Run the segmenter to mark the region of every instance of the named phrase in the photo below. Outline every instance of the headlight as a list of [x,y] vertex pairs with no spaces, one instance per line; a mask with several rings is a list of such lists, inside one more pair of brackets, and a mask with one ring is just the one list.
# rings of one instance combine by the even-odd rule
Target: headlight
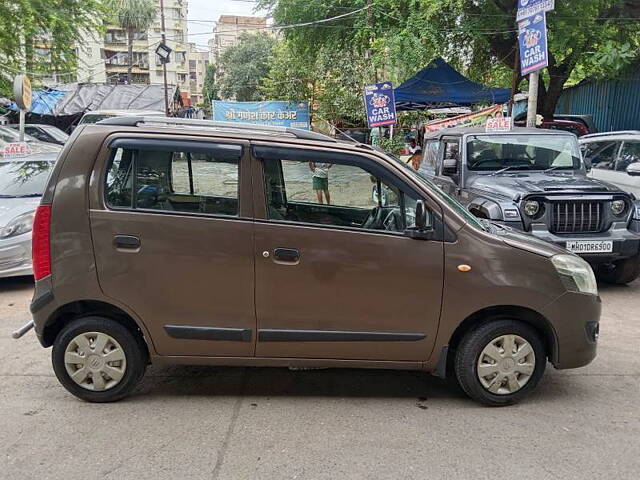
[[614,215],[619,215],[623,212],[624,212],[626,206],[624,200],[613,200],[611,204],[611,209]]
[[572,291],[597,295],[598,291],[595,276],[591,267],[586,261],[581,258],[574,255],[564,254],[552,256],[551,261],[559,274],[568,290]]
[[531,200],[530,201],[526,201],[524,205],[524,210],[525,214],[531,217],[535,216],[538,212],[540,208],[539,202]]
[[11,220],[5,227],[0,230],[0,238],[7,238],[29,232],[32,230],[34,215],[35,212],[32,211],[18,216]]
[[636,220],[640,220],[640,204],[636,204],[634,210],[633,219]]

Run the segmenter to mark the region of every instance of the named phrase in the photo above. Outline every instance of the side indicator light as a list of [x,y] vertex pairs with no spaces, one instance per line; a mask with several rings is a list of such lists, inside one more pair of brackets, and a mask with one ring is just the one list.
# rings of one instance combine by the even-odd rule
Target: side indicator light
[[457,267],[457,269],[461,272],[468,272],[472,270],[471,266],[464,264],[462,264]]

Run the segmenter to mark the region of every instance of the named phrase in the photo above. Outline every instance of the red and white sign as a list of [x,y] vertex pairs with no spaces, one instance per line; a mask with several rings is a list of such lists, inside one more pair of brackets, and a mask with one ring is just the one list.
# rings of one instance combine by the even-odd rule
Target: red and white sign
[[488,118],[486,124],[486,132],[507,132],[512,130],[512,117],[508,117],[496,116],[497,117]]
[[5,160],[17,158],[23,158],[28,156],[32,154],[32,150],[31,150],[26,142],[15,142],[6,144],[0,153],[3,159]]

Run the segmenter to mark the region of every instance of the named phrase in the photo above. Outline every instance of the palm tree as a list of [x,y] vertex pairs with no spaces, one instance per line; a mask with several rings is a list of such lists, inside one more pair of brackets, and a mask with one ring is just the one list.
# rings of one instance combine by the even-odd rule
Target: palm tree
[[133,44],[135,33],[143,32],[153,25],[157,13],[156,0],[114,0],[116,22],[120,27],[126,31],[128,47],[128,59],[127,80],[130,85],[132,82],[133,50]]

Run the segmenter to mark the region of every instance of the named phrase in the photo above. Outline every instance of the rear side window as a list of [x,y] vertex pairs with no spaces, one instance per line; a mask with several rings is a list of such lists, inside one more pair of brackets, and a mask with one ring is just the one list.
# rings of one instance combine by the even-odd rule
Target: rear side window
[[123,209],[135,209],[237,216],[239,212],[239,196],[238,192],[239,166],[242,150],[240,145],[212,144],[176,147],[172,148],[166,144],[154,149],[152,144],[143,142],[139,149],[134,142],[129,146],[116,144],[112,150],[106,178],[105,191],[106,202],[109,207]]

